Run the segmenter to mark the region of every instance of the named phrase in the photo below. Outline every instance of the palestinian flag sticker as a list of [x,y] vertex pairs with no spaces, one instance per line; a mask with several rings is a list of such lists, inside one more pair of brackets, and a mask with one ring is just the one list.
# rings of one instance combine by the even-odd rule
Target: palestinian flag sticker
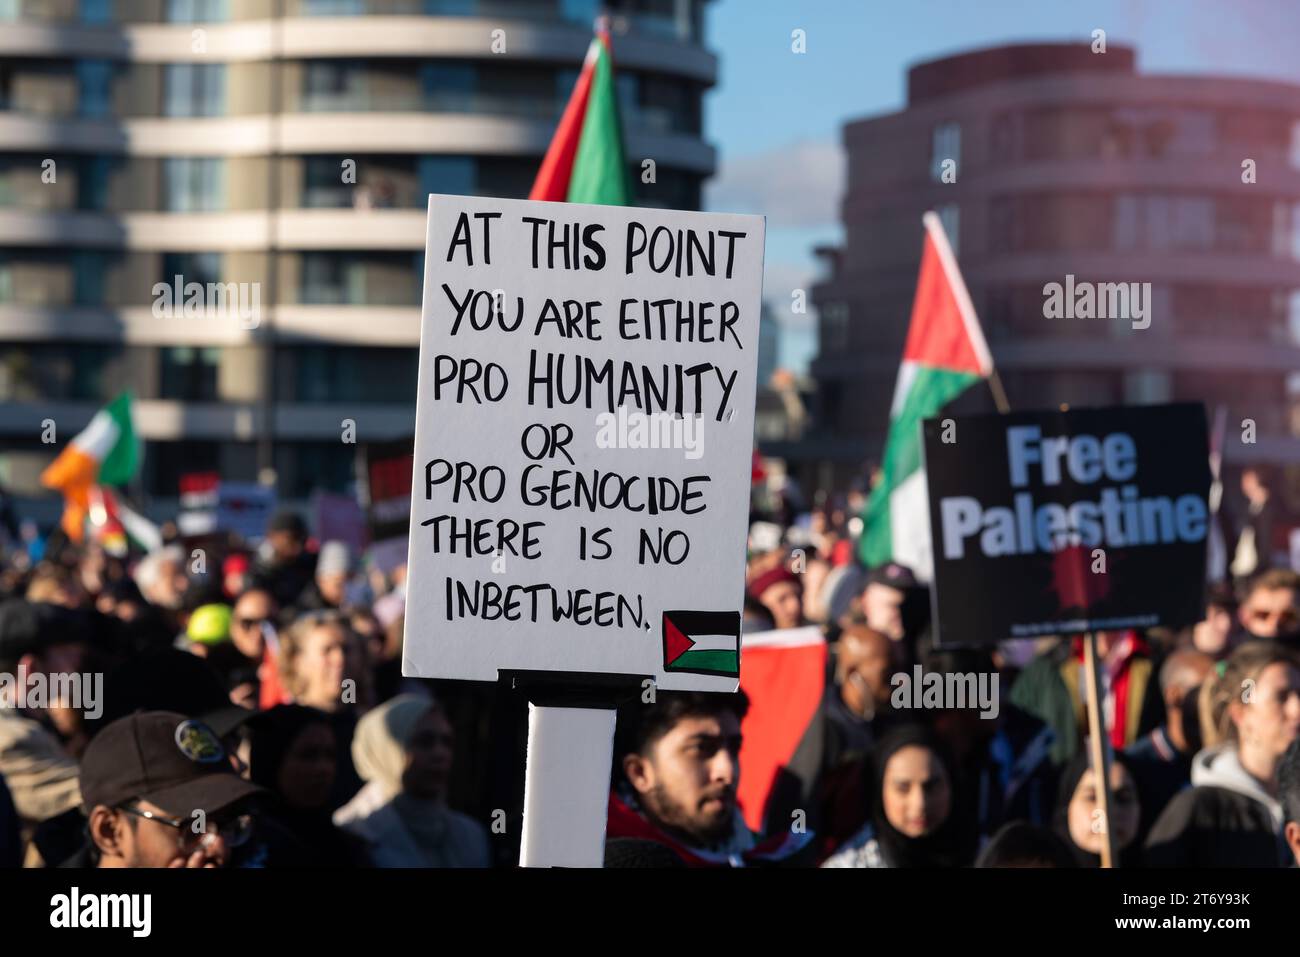
[[664,612],[662,627],[665,671],[670,672],[739,677],[741,614],[734,611],[721,612],[678,610]]

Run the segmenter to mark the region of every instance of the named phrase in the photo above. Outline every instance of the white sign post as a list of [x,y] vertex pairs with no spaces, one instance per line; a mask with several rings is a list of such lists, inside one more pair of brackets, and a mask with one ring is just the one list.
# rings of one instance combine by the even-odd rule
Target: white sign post
[[[609,689],[733,691],[737,688],[764,235],[762,217],[435,195],[430,197],[423,300],[403,673],[409,676],[495,681],[501,673],[551,689],[544,699],[531,695],[523,852],[525,866],[599,866],[611,759],[614,699]],[[556,687],[584,699],[582,708],[556,707]]]

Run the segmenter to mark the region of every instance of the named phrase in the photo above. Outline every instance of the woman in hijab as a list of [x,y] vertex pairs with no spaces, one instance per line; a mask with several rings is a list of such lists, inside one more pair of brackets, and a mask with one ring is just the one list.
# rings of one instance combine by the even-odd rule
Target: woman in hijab
[[866,825],[821,865],[825,867],[884,868],[936,868],[961,866],[968,863],[953,812],[954,783],[951,768],[931,734],[924,727],[909,725],[891,730],[880,739],[872,755],[872,816]]
[[442,708],[428,697],[403,693],[369,712],[357,724],[352,744],[353,763],[367,785],[350,802],[335,813],[334,822],[367,843],[373,865],[379,867],[487,867],[491,863],[486,830],[474,820],[447,807],[446,792],[454,751],[454,732]]
[[268,790],[270,798],[263,826],[272,866],[335,867],[356,865],[362,857],[356,844],[332,823],[329,799],[336,777],[336,740],[330,716],[316,709],[300,705],[279,705],[250,719],[248,729],[250,738],[249,775],[252,781]]
[[[1090,765],[1088,750],[1082,748],[1062,771],[1052,829],[1066,841],[1081,867],[1099,867],[1104,831],[1096,777]],[[1137,867],[1141,861],[1141,849],[1136,839],[1140,815],[1140,806],[1138,792],[1129,764],[1121,752],[1112,755],[1110,771],[1110,824],[1114,834],[1114,846],[1119,859],[1113,863],[1119,867]]]

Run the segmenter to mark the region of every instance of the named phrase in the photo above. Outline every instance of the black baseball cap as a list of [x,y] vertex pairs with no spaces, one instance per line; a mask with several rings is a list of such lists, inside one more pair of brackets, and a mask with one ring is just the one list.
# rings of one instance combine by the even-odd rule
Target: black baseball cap
[[117,806],[133,799],[146,799],[174,817],[187,817],[200,808],[208,815],[216,814],[255,794],[263,793],[263,789],[236,775],[220,738],[205,722],[173,712],[139,712],[110,723],[88,744],[81,761],[81,788],[84,806],[88,811],[98,805]]
[[885,585],[903,591],[909,590],[917,586],[916,578],[910,569],[896,562],[890,562],[870,569],[867,574],[867,585],[874,584]]

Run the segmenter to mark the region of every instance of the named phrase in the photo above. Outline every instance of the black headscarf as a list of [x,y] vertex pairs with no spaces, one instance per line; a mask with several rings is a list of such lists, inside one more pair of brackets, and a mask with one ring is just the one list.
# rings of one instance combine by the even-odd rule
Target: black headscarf
[[268,789],[270,795],[258,826],[269,852],[269,867],[354,867],[363,857],[363,853],[348,836],[332,824],[329,802],[317,809],[294,808],[285,803],[278,786],[279,772],[293,744],[307,728],[315,724],[335,728],[333,717],[317,709],[296,704],[278,705],[249,720],[250,744],[249,770],[252,781]]
[[293,744],[306,728],[318,722],[332,728],[330,716],[318,709],[296,704],[281,704],[258,715],[248,723],[251,734],[249,767],[251,780],[279,796],[278,775],[285,758]]
[[[905,725],[893,729],[881,737],[873,751],[871,764],[873,809],[872,816],[876,836],[886,863],[891,867],[947,868],[966,865],[956,812],[959,799],[953,763],[929,729],[918,725]],[[936,755],[947,773],[952,797],[948,815],[935,831],[923,837],[912,838],[897,830],[888,820],[884,811],[883,792],[886,767],[894,754],[908,746],[924,747]]]
[[[1068,810],[1077,786],[1083,775],[1091,767],[1089,749],[1081,749],[1061,772],[1056,803],[1052,819],[1052,827],[1065,841],[1081,867],[1100,867],[1100,856],[1087,851],[1077,845],[1070,834]],[[1119,851],[1116,867],[1139,867],[1141,860],[1141,847],[1136,835],[1127,848]],[[1112,753],[1111,764],[1118,764],[1127,770],[1132,781],[1136,782],[1131,765],[1124,755],[1118,751]]]

